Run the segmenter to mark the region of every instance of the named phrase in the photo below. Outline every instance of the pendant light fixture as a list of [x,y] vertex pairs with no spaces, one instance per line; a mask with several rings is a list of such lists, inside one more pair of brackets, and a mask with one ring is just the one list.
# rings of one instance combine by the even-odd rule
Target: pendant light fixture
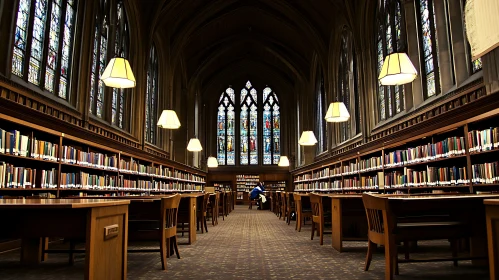
[[289,160],[287,156],[280,156],[280,160],[279,161],[278,166],[283,167],[288,167],[289,165]]
[[157,123],[157,126],[162,128],[169,129],[178,129],[181,125],[179,120],[175,111],[171,110],[163,110]]
[[198,152],[203,150],[201,149],[203,149],[199,140],[199,139],[195,138],[191,138],[188,144],[187,149],[189,151],[194,152]]
[[123,57],[113,57],[109,62],[100,78],[106,86],[116,88],[132,88],[136,86],[136,81],[133,73],[129,63],[127,59]]
[[331,102],[326,113],[325,120],[328,122],[344,122],[350,119],[350,115],[344,103],[342,102],[333,102],[332,104]]
[[382,85],[401,85],[409,83],[413,81],[417,77],[417,73],[416,69],[406,53],[402,52],[403,53],[393,53],[387,56],[384,60],[383,65],[378,78]]
[[303,146],[312,146],[316,144],[317,142],[317,140],[313,131],[303,131],[298,143]]
[[209,156],[207,162],[207,166],[210,168],[217,168],[218,166],[218,162],[216,158],[211,156]]

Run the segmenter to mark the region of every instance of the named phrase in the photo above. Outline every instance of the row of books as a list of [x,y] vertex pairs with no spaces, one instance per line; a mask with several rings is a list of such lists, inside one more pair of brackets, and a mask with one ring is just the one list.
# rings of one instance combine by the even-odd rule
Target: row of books
[[473,183],[484,184],[488,184],[499,183],[499,164],[497,161],[495,162],[479,164],[473,164],[472,167],[472,181]]
[[366,159],[361,159],[359,162],[359,168],[360,172],[370,171],[372,170],[381,169],[383,166],[383,160],[382,156],[378,156],[380,157],[373,157]]
[[11,164],[4,162],[0,162],[0,188],[57,188],[57,182],[56,178],[57,174],[57,170],[53,168],[48,170],[27,168],[25,167],[17,167]]
[[429,167],[425,170],[416,170],[405,168],[404,171],[395,171],[384,174],[384,184],[385,188],[415,187],[447,186],[456,185],[469,184],[470,182],[467,175],[466,167],[458,167],[455,166],[451,167]]
[[61,159],[62,163],[73,164],[101,169],[117,171],[117,155],[112,155],[110,156],[106,154],[95,152],[88,152],[82,151],[74,147],[70,146],[62,146],[62,155]]
[[468,132],[469,152],[476,152],[487,151],[499,148],[499,128],[495,127],[486,129],[482,130],[473,130]]
[[28,157],[47,160],[56,161],[58,160],[59,145],[48,141],[38,140],[25,135],[21,135],[20,131],[17,130],[7,131],[0,129],[0,153],[24,157]]
[[417,163],[430,161],[443,158],[465,154],[465,148],[464,137],[450,137],[433,144],[429,143],[425,145],[421,145],[416,147],[393,151],[385,154],[385,167],[404,166],[402,165]]

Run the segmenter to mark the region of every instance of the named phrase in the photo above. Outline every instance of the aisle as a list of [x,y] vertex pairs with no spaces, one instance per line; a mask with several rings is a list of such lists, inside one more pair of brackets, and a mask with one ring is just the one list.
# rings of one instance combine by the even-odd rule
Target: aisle
[[[318,240],[310,241],[310,225],[304,227],[300,233],[294,230],[294,220],[289,226],[269,211],[248,210],[246,206],[236,206],[235,210],[223,221],[219,217],[219,225],[215,227],[208,225],[208,233],[197,235],[198,240],[193,246],[183,245],[178,248],[183,259],[178,260],[175,256],[168,258],[168,272],[161,271],[159,253],[140,253],[128,254],[128,280],[142,279],[146,280],[165,279],[191,279],[195,280],[224,279],[384,279],[384,257],[382,253],[375,254],[369,272],[363,272],[365,256],[365,242],[346,242],[347,251],[341,254],[332,249],[330,235],[325,236],[324,245],[320,246]],[[84,263],[83,255],[79,255],[73,268],[66,265],[67,255],[51,255],[49,261],[35,268],[25,269],[18,263],[19,251],[0,255],[0,280],[21,279],[83,279],[82,270]],[[400,264],[401,275],[395,279],[488,279],[487,269],[478,269],[470,267],[469,262],[463,262],[455,269],[451,262],[438,263]],[[444,242],[430,243],[430,245],[444,245]],[[156,243],[149,243],[155,247]]]

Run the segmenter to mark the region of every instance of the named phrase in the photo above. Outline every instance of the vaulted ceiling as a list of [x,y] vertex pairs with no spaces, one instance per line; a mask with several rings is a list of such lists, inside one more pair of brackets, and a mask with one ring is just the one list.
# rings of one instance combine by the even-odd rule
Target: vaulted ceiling
[[[230,80],[241,81],[250,77],[262,83],[272,83],[279,84],[281,88],[293,88],[296,82],[305,82],[309,80],[314,56],[326,57],[332,29],[334,24],[347,13],[343,0],[216,0],[212,1],[190,0],[165,0],[163,1],[145,1],[141,15],[161,38],[167,38],[167,42],[174,67],[182,66],[187,86],[195,85],[203,92],[220,91],[220,87],[226,87]],[[150,16],[144,17],[146,10]]]

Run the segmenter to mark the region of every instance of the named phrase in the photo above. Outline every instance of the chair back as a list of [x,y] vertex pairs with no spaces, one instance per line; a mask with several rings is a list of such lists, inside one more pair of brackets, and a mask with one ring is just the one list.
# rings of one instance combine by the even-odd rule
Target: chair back
[[205,216],[206,216],[207,210],[208,210],[208,206],[210,195],[210,193],[205,193],[203,199],[203,203],[201,211],[202,211],[202,215]]
[[394,226],[393,216],[390,213],[389,202],[387,198],[374,195],[366,193],[362,194],[362,198],[365,210],[368,224],[368,239],[377,244],[385,244],[385,232],[391,232]]
[[162,222],[161,228],[164,229],[165,236],[166,238],[176,236],[177,230],[177,222],[178,210],[180,202],[181,197],[180,193],[175,195],[161,198],[161,224]]
[[323,213],[322,200],[321,196],[317,195],[313,193],[310,193],[309,196],[311,205],[312,213],[312,217],[314,222],[320,222],[323,218]]

